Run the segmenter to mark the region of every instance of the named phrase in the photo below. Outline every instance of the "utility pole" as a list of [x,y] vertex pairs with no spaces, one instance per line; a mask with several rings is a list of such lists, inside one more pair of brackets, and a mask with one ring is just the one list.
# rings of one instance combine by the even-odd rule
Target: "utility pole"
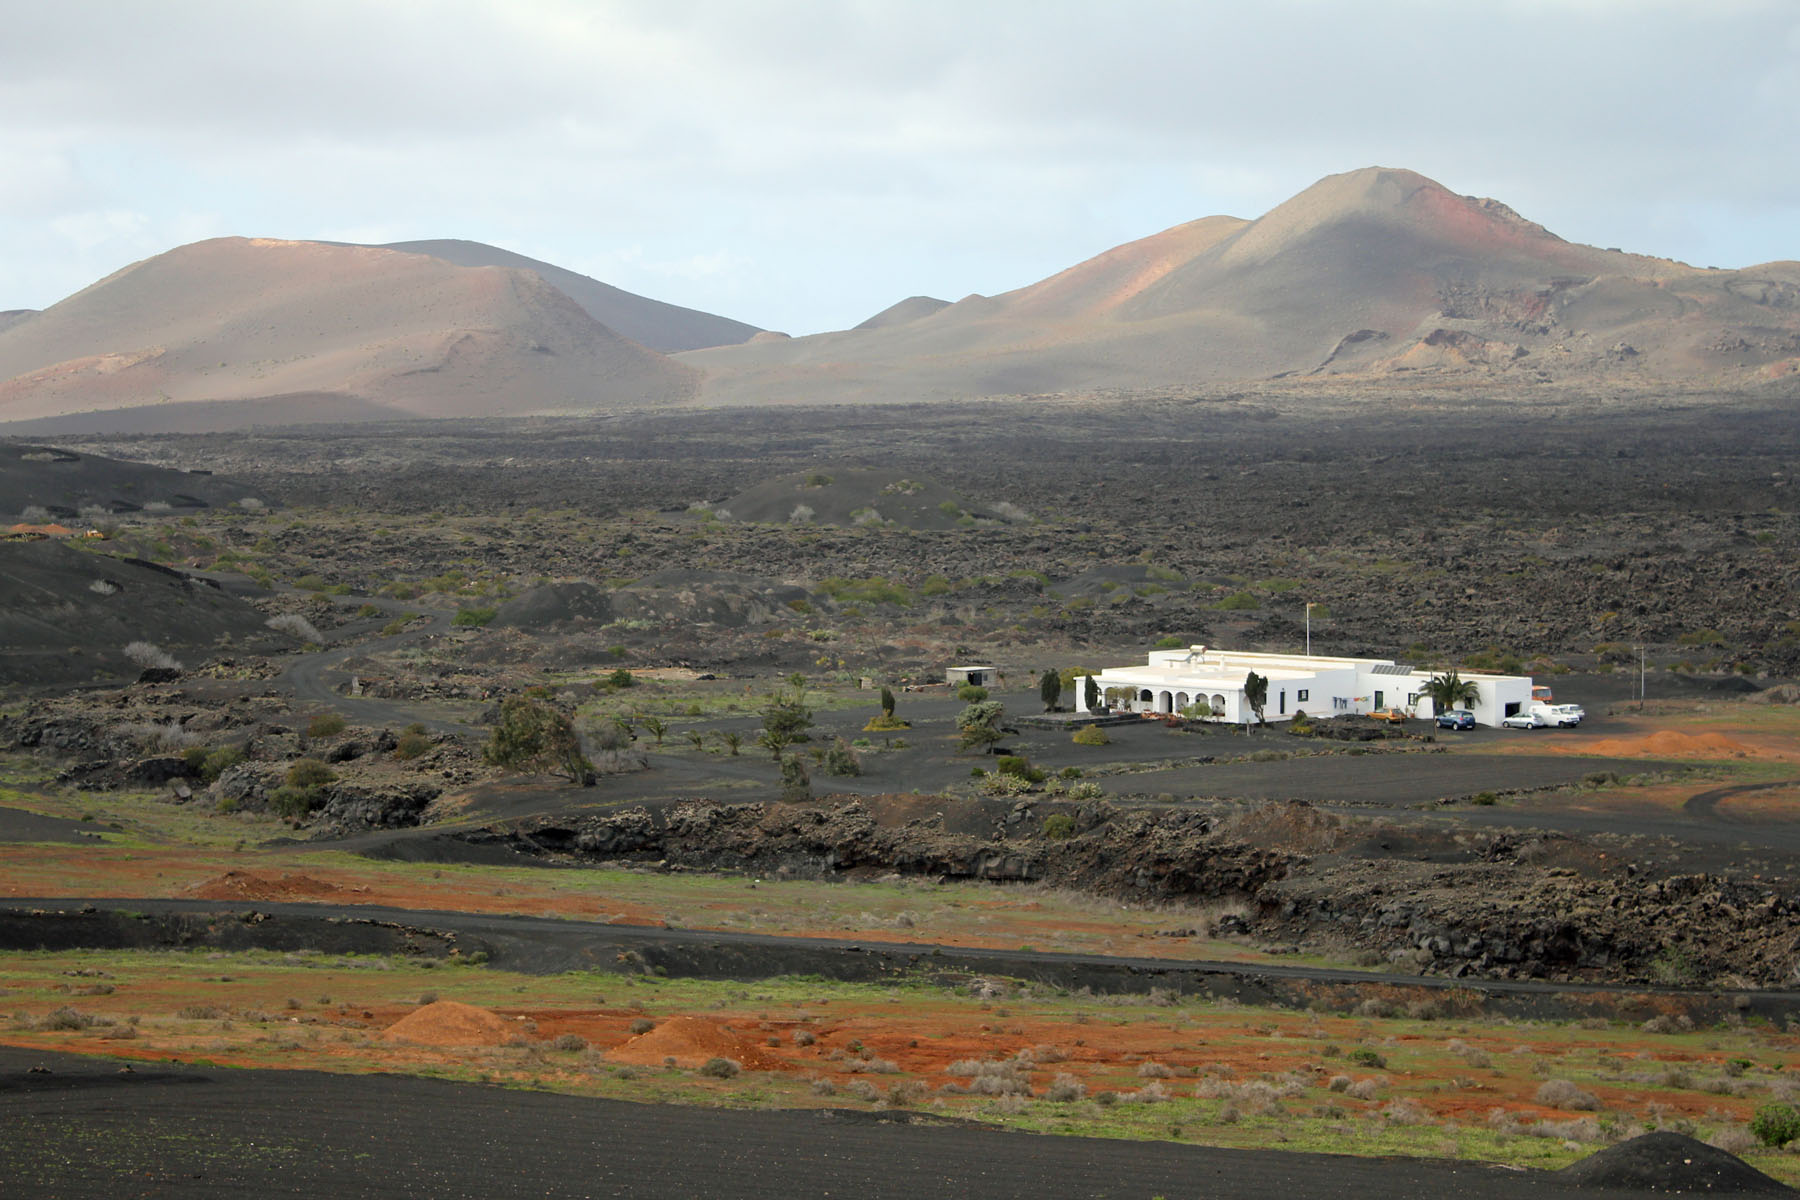
[[1310,615],[1314,602],[1307,601],[1305,606],[1306,648],[1305,654],[1310,657]]

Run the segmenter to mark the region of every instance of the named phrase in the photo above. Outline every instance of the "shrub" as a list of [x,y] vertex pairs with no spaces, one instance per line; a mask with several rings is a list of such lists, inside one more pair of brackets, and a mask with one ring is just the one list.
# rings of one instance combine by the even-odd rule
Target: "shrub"
[[181,663],[159,647],[146,641],[135,641],[124,646],[123,655],[136,666],[145,669],[162,669],[181,670]]
[[417,759],[430,750],[432,745],[431,739],[425,733],[408,731],[398,738],[393,753],[394,757],[406,761]]
[[1212,607],[1218,610],[1229,611],[1243,611],[1260,609],[1260,601],[1252,593],[1245,591],[1239,591],[1216,602]]
[[555,1038],[551,1044],[553,1049],[561,1051],[581,1051],[587,1049],[589,1043],[579,1035],[571,1033],[565,1033]]
[[285,777],[287,785],[297,788],[319,788],[336,780],[336,774],[321,760],[310,758],[301,758],[293,762],[289,767]]
[[1057,813],[1046,818],[1042,828],[1043,836],[1052,840],[1067,840],[1076,834],[1076,825],[1073,817],[1065,813]]
[[1572,1111],[1594,1111],[1600,1109],[1600,1102],[1595,1095],[1564,1079],[1551,1079],[1545,1081],[1537,1090],[1535,1097],[1537,1103],[1547,1106]]
[[307,734],[309,738],[324,738],[331,737],[343,732],[347,725],[346,719],[335,711],[315,715],[308,723]]
[[741,1072],[741,1065],[732,1059],[721,1057],[713,1057],[706,1061],[699,1070],[702,1075],[723,1080],[733,1078]]
[[1774,1103],[1760,1107],[1753,1116],[1749,1126],[1750,1132],[1765,1146],[1779,1148],[1800,1137],[1800,1110],[1786,1103]]
[[1087,725],[1078,730],[1073,734],[1071,739],[1074,744],[1086,746],[1102,746],[1109,745],[1111,740],[1103,727],[1098,725]]
[[1070,1103],[1083,1099],[1086,1094],[1085,1085],[1074,1075],[1066,1073],[1058,1073],[1053,1079],[1045,1094],[1045,1099],[1057,1103]]
[[1373,1069],[1385,1069],[1387,1064],[1384,1056],[1372,1049],[1363,1047],[1351,1051],[1347,1057],[1350,1062]]
[[863,772],[860,761],[853,748],[840,736],[828,748],[825,755],[824,766],[827,773],[834,776],[858,776]]
[[641,1035],[649,1032],[655,1028],[655,1022],[647,1018],[639,1018],[633,1019],[628,1028],[632,1035]]
[[206,754],[199,768],[203,779],[209,783],[216,781],[225,771],[247,759],[247,752],[243,746],[231,745],[212,750]]
[[496,607],[466,607],[458,610],[451,621],[453,625],[459,627],[481,627],[490,623],[495,617],[498,611]]
[[609,673],[603,681],[603,686],[609,690],[628,688],[635,685],[635,678],[630,670],[620,667]]
[[298,820],[310,814],[322,798],[320,790],[315,788],[298,788],[290,786],[277,787],[269,796],[270,807],[281,817],[291,820]]
[[1046,772],[1033,767],[1026,757],[1018,755],[1000,755],[997,761],[997,769],[1000,773],[1012,776],[1033,785],[1044,783],[1048,777]]
[[319,630],[305,617],[297,613],[288,613],[272,617],[265,621],[265,626],[275,631],[289,635],[304,643],[322,643],[324,639]]
[[976,704],[987,700],[990,694],[987,688],[973,684],[963,684],[956,690],[956,697],[967,704]]

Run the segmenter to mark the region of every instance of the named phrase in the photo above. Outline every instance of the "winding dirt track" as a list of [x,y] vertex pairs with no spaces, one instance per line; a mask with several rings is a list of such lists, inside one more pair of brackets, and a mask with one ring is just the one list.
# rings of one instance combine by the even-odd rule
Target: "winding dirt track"
[[138,1064],[126,1075],[113,1062],[0,1047],[0,1189],[9,1197],[111,1200],[121,1197],[343,1196],[367,1198],[632,1197],[644,1200],[786,1200],[799,1197],[912,1200],[922,1197],[978,1197],[982,1200],[1233,1197],[1245,1200],[1303,1200],[1356,1196],[1403,1200],[1578,1196],[1604,1200],[1642,1193],[1572,1187],[1552,1174],[1433,1160],[1357,1158],[1008,1133],[966,1124],[933,1124],[862,1112],[741,1112],[634,1104],[422,1079]]

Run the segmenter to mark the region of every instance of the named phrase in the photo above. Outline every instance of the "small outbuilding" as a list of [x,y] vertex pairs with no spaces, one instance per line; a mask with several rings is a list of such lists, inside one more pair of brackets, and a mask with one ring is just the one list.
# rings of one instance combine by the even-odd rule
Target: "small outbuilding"
[[998,677],[998,669],[990,665],[965,665],[946,667],[946,683],[955,688],[966,684],[983,687],[993,687]]

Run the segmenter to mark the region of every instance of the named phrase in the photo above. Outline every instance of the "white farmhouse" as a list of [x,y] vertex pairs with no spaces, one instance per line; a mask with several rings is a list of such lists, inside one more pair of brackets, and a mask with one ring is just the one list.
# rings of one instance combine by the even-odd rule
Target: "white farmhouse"
[[[1145,665],[1104,669],[1094,679],[1103,702],[1112,709],[1141,713],[1176,713],[1196,702],[1205,702],[1215,717],[1231,722],[1248,722],[1255,718],[1243,691],[1251,671],[1269,680],[1263,719],[1270,721],[1290,720],[1299,711],[1315,718],[1399,708],[1425,719],[1436,715],[1435,704],[1423,694],[1425,683],[1437,673],[1386,660],[1228,651],[1196,645],[1182,649],[1151,651]],[[1461,677],[1475,684],[1478,699],[1470,706],[1479,724],[1497,725],[1504,717],[1528,710],[1534,698],[1531,677],[1462,672]],[[1086,686],[1073,688],[1078,711],[1086,711]]]

